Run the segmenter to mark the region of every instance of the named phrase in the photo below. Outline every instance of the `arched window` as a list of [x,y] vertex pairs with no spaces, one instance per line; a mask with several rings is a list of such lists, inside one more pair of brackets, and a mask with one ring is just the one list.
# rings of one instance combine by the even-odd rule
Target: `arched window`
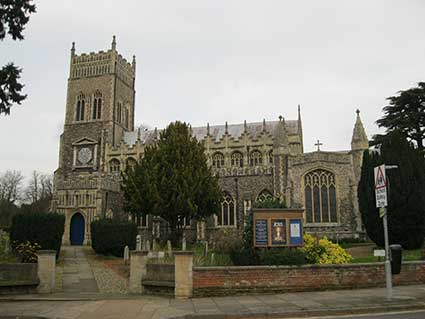
[[304,179],[305,187],[305,197],[306,219],[307,223],[330,223],[328,222],[337,223],[336,191],[335,175],[332,172],[322,169],[318,169],[305,175]]
[[77,98],[76,115],[76,121],[82,121],[84,120],[85,108],[85,98],[84,94],[81,93]]
[[261,191],[257,197],[256,201],[259,202],[264,202],[264,201],[273,199],[273,196],[271,192],[266,189],[265,189]]
[[224,166],[224,155],[222,153],[218,152],[217,152],[213,154],[212,160],[212,164],[214,168],[219,168]]
[[257,166],[262,165],[262,153],[257,150],[255,150],[251,152],[250,157],[250,166]]
[[268,161],[269,165],[273,165],[274,159],[273,154],[273,150],[270,150],[268,154]]
[[137,162],[134,158],[130,157],[127,160],[126,166],[129,168],[134,169],[135,165],[136,167]]
[[221,210],[216,217],[218,218],[216,220],[217,226],[236,226],[236,203],[232,196],[228,193],[226,191],[223,195],[223,198],[221,204]]
[[120,171],[120,161],[116,159],[112,159],[109,163],[109,172],[112,173],[119,173]]
[[231,158],[231,166],[234,167],[243,167],[243,154],[241,152],[237,151],[236,151],[232,153]]
[[93,110],[93,119],[100,119],[101,117],[102,109],[101,111],[102,105],[102,96],[101,92],[97,91],[96,92],[94,95]]

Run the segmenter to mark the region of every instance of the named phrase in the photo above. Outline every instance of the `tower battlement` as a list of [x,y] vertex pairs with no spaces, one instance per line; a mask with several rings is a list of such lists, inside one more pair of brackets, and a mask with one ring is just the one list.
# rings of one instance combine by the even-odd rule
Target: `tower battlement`
[[82,53],[79,55],[75,53],[75,43],[72,44],[71,52],[70,71],[70,79],[75,79],[106,75],[115,73],[119,77],[128,85],[132,86],[135,78],[136,66],[135,57],[134,55],[131,63],[126,60],[122,55],[117,52],[116,47],[116,41],[114,36],[110,50],[86,53]]

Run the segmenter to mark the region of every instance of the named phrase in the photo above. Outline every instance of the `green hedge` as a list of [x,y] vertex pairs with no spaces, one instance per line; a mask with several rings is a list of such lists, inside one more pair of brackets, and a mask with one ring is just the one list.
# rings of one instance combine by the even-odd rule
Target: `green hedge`
[[109,219],[100,219],[91,223],[91,237],[92,247],[97,254],[108,255],[113,255],[118,257],[122,257],[126,245],[129,245],[130,250],[134,250],[136,246],[137,226],[131,222],[126,222]]
[[264,249],[260,252],[259,256],[260,264],[263,265],[302,265],[307,263],[305,255],[302,251],[298,249],[282,248],[273,248],[269,249]]
[[64,215],[53,213],[18,213],[13,217],[10,235],[12,246],[14,248],[20,243],[24,243],[28,241],[32,243],[38,243],[41,247],[41,249],[56,250],[58,256],[60,251],[64,229],[65,218]]

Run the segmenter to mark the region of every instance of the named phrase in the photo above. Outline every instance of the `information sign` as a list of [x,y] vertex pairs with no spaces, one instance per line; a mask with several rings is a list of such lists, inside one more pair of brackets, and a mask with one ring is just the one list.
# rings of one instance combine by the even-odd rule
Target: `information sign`
[[300,219],[291,219],[290,222],[290,244],[293,245],[302,245],[303,240],[302,237],[302,220]]
[[272,219],[272,244],[275,245],[283,245],[287,244],[286,225],[286,219]]
[[267,219],[257,219],[255,222],[255,244],[259,246],[267,246],[268,244],[268,223]]

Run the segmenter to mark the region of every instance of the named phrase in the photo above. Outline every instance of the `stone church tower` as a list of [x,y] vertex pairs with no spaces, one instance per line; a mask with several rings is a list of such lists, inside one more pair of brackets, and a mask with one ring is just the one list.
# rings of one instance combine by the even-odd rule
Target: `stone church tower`
[[[69,233],[73,231],[69,224],[73,218],[79,219],[76,223],[83,223],[85,227],[75,229],[89,229],[90,222],[97,217],[105,216],[119,204],[119,185],[116,180],[104,173],[104,161],[105,145],[116,145],[122,140],[124,132],[134,130],[135,78],[136,63],[134,55],[132,63],[127,62],[116,50],[116,40],[114,35],[110,50],[95,53],[76,55],[74,42],[71,49],[64,130],[60,140],[59,167],[55,173],[55,189],[53,203],[53,209],[66,215],[65,236],[65,242],[74,235]],[[90,242],[90,233],[86,230],[84,235],[79,234],[74,238],[83,237],[85,243]]]

